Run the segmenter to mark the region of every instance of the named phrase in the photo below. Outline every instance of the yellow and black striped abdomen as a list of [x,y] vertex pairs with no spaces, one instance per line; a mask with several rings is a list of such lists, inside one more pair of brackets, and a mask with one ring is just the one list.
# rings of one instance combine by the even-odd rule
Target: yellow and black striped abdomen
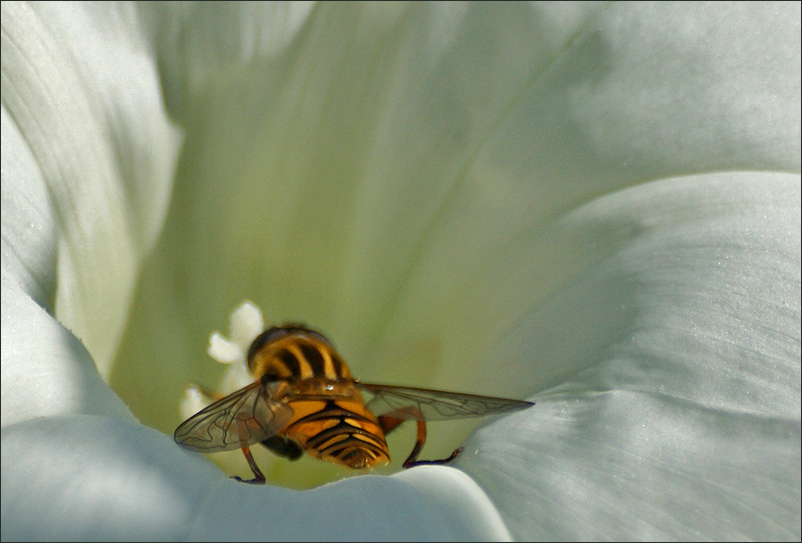
[[389,460],[389,454],[383,431],[379,425],[375,416],[366,409],[361,397],[347,399],[317,400],[307,400],[289,401],[289,405],[293,408],[295,415],[281,433],[296,442],[312,456],[316,458],[343,464],[353,469],[361,469],[386,464]]

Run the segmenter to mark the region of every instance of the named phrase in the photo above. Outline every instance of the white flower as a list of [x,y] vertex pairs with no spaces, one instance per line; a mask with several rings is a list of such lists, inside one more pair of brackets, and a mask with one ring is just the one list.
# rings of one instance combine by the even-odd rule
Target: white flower
[[[222,4],[2,3],[2,539],[800,539],[800,4],[637,4]],[[462,442],[466,451],[449,467],[419,467],[390,476],[357,476],[306,491],[239,485],[203,456],[182,450],[171,440],[185,383],[216,383],[220,376],[204,351],[208,336],[243,297],[266,309],[266,322],[302,321],[327,333],[360,379],[532,399],[536,407],[471,428],[433,424],[424,457],[438,457]],[[297,473],[321,462],[275,460],[265,472],[271,482],[310,486],[320,479]],[[397,462],[412,444],[402,435],[389,445]]]

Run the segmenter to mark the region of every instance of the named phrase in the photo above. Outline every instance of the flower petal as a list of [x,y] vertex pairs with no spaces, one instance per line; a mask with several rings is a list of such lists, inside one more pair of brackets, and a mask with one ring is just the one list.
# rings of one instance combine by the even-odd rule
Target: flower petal
[[[478,434],[468,442],[458,465],[471,474],[499,505],[514,537],[556,539],[794,539],[798,537],[800,498],[800,176],[762,173],[729,173],[665,180],[612,194],[575,211],[556,224],[551,242],[564,245],[575,272],[535,310],[523,314],[495,352],[501,360],[529,360],[529,368],[516,373],[522,383],[554,384],[556,388],[538,396],[535,408]],[[472,447],[489,454],[471,455]]]
[[[310,491],[301,492],[271,487],[250,486],[230,480],[199,455],[179,450],[167,436],[137,424],[119,422],[105,417],[74,416],[36,419],[2,429],[2,536],[4,540],[24,539],[107,540],[133,539],[144,540],[198,539],[215,540],[299,540],[509,540],[509,535],[492,505],[471,479],[453,469],[436,467],[418,468],[399,477],[365,477],[344,480]],[[43,466],[47,466],[47,477],[41,477]]]
[[262,2],[243,4],[208,4],[204,2],[166,3],[141,6],[143,19],[152,19],[158,31],[157,47],[162,70],[165,100],[172,116],[184,124],[191,121],[186,115],[220,79],[237,74],[238,70],[252,63],[275,59],[291,44],[314,6],[313,2]]
[[[14,126],[14,138],[4,139],[4,157],[7,144],[21,146],[12,152],[19,169],[12,183],[4,169],[4,215],[9,202],[26,202],[32,209],[24,213],[31,220],[16,226],[20,239],[35,238],[38,242],[29,245],[10,239],[23,269],[16,272],[36,278],[32,293],[86,344],[102,374],[106,374],[125,322],[138,265],[160,230],[170,190],[169,180],[177,154],[178,135],[164,114],[153,57],[141,54],[148,42],[135,13],[124,5],[3,3],[2,33],[3,107]],[[13,192],[10,201],[5,200],[6,190]],[[21,211],[19,204],[11,212]]]
[[[414,377],[430,383],[448,377],[529,393],[562,384],[532,410],[496,421],[477,434],[457,464],[489,490],[518,537],[771,537],[799,539],[799,477],[799,5],[601,5],[565,10],[521,3],[496,12],[497,7],[319,8],[293,50],[298,66],[267,62],[219,75],[220,67],[249,49],[250,35],[232,55],[183,56],[163,77],[172,114],[209,113],[188,149],[169,233],[142,285],[151,298],[138,309],[139,326],[122,350],[141,366],[128,392],[163,394],[184,377],[185,361],[201,353],[208,331],[244,293],[262,292],[274,317],[305,315],[338,328],[353,358],[384,377],[409,375],[409,359],[422,358]],[[15,324],[18,339],[44,314],[6,287],[21,285],[36,301],[45,300],[58,283],[58,317],[82,336],[105,374],[127,310],[138,264],[161,226],[169,186],[163,183],[173,155],[147,53],[143,78],[148,111],[157,111],[153,140],[133,138],[146,149],[166,149],[167,160],[154,159],[140,184],[136,172],[117,184],[108,141],[92,136],[82,148],[68,135],[104,133],[108,99],[80,81],[107,81],[60,43],[78,43],[98,5],[79,6],[71,17],[52,5],[3,4],[3,98],[20,130],[14,141],[33,141],[31,156],[12,155],[20,165],[42,160],[41,183],[8,199],[24,209],[26,197],[37,202],[22,215],[60,238],[32,233],[37,253],[15,259],[19,282],[6,276],[5,249],[23,250],[19,239],[4,244],[3,325],[15,307],[35,317]],[[285,490],[234,486],[199,457],[184,456],[165,436],[124,421],[86,417],[28,419],[40,411],[23,408],[19,424],[3,427],[3,538],[53,537],[56,526],[77,537],[175,537],[177,523],[218,513],[212,525],[194,524],[202,537],[231,520],[263,539],[262,526],[248,523],[269,504],[282,514],[268,529],[301,509],[332,523],[330,487],[355,489],[349,507],[381,506],[361,532],[375,539],[408,519],[412,537],[505,537],[484,500],[458,470],[421,468],[387,479],[361,478],[314,491],[325,499],[313,505]],[[113,37],[161,32],[163,64],[187,28],[156,25],[115,6]],[[69,482],[83,469],[93,517],[66,519],[71,497],[82,496]],[[385,487],[401,480],[423,488],[404,495],[409,509],[381,500]],[[3,401],[6,408],[8,351],[18,369],[39,346],[29,340],[21,350],[3,351]],[[37,95],[7,76],[7,68],[38,84],[21,44],[48,81]],[[716,170],[771,169],[795,174],[735,174],[679,179],[667,177]],[[51,193],[61,222],[38,219],[39,206]],[[114,66],[99,43],[91,42],[101,66]],[[169,384],[144,363],[151,360],[173,377]],[[355,527],[347,519],[335,527],[351,538]],[[43,465],[65,475],[60,479],[40,476]],[[47,40],[50,21],[59,22],[58,39]],[[68,388],[65,412],[72,412],[77,394]],[[465,509],[453,512],[454,496],[467,496]],[[655,178],[664,180],[630,191],[614,192]],[[58,94],[61,86],[81,99],[74,104]],[[227,290],[201,297],[211,283]],[[238,128],[224,144],[213,136]],[[31,379],[22,389],[48,392]],[[181,489],[165,492],[163,475]],[[33,443],[43,443],[42,451],[25,456]],[[49,270],[57,250],[59,273]],[[14,392],[15,409],[26,395]]]
[[40,417],[45,417],[68,413],[96,414],[131,421],[133,417],[127,407],[101,379],[91,357],[82,344],[27,294],[9,273],[2,273],[3,340],[0,344],[2,352],[2,426]]

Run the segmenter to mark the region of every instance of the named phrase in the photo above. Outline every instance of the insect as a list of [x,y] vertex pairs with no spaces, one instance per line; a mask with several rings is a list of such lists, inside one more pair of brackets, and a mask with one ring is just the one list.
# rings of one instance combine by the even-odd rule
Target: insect
[[[182,423],[174,432],[174,440],[186,449],[206,453],[241,449],[254,474],[254,479],[233,478],[244,483],[264,484],[266,480],[252,456],[250,446],[260,443],[278,455],[294,460],[306,452],[313,457],[360,469],[386,464],[390,458],[385,436],[406,420],[417,421],[417,437],[412,452],[403,464],[405,468],[423,464],[442,464],[452,461],[462,450],[458,449],[443,460],[417,461],[426,439],[426,421],[476,417],[528,408],[532,402],[408,387],[363,383],[353,378],[347,365],[328,340],[320,333],[295,323],[267,329],[254,339],[248,351],[247,362],[255,381],[206,407]],[[361,393],[368,393],[372,398],[366,403]]]

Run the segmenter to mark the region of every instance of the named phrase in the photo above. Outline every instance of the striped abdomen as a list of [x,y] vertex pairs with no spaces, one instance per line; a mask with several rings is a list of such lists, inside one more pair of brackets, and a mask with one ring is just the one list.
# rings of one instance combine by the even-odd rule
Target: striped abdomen
[[323,400],[291,400],[289,403],[296,415],[281,433],[295,441],[313,457],[347,465],[355,470],[385,464],[389,461],[389,454],[383,432],[377,421],[376,417],[365,408],[361,397],[347,399]]

